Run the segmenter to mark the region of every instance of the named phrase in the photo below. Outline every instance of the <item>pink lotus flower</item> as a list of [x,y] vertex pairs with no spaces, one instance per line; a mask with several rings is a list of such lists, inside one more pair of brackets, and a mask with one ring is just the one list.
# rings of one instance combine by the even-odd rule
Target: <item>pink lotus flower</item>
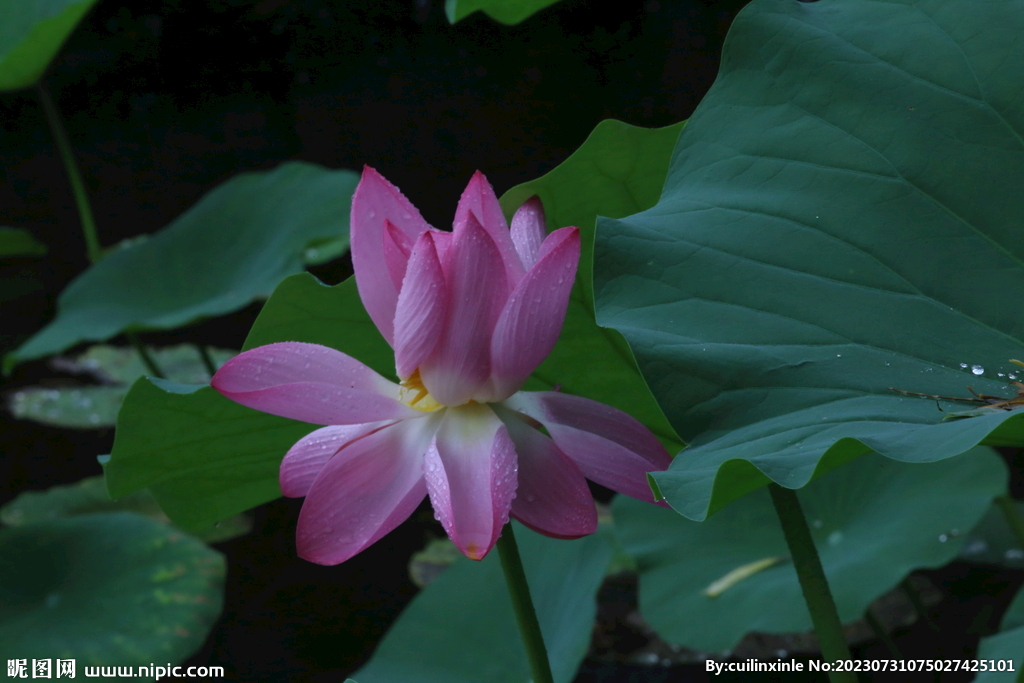
[[653,502],[645,472],[666,469],[671,456],[640,422],[618,410],[585,398],[554,392],[520,392],[519,388],[555,345],[563,323],[581,249],[578,228],[566,226],[547,235],[540,200],[530,199],[515,213],[510,231],[492,189],[481,172],[473,176],[458,205],[452,233],[431,228],[399,190],[368,166],[352,199],[351,244],[357,286],[366,310],[395,351],[398,385],[341,352],[316,344],[284,342],[251,349],[223,365],[211,382],[225,397],[260,411],[325,426],[300,440],[286,453],[279,475],[285,496],[306,496],[296,530],[299,556],[321,564],[339,564],[377,541],[411,514],[427,494],[450,539],[470,558],[482,559],[494,545],[510,514],[535,531],[558,538],[576,538],[596,531],[596,509],[584,477],[631,496]]

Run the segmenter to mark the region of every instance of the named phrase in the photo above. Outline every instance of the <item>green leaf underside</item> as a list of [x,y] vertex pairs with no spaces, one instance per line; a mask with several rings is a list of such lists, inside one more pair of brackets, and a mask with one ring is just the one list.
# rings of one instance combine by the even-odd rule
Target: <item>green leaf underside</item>
[[521,22],[533,14],[553,4],[559,0],[445,0],[445,12],[450,23],[454,24],[469,15],[477,11],[482,11],[493,19],[507,25],[514,25]]
[[[998,505],[992,505],[987,513],[971,531],[966,540],[960,554],[959,559],[973,563],[997,565],[1017,569],[1024,568],[1024,552],[1007,522],[1004,514]],[[1018,513],[1024,517],[1024,501],[1015,501]]]
[[1001,661],[1011,660],[1014,664],[1015,672],[990,672],[980,673],[974,680],[978,683],[1018,683],[1024,679],[1024,618],[1024,588],[1017,594],[1001,620],[1001,633],[980,639],[977,659]]
[[[1024,355],[1024,319],[1017,294],[1024,288],[1024,192],[1024,79],[1017,65],[1024,62],[1024,3],[1020,0],[866,1],[799,3],[782,0],[754,0],[736,19],[727,38],[719,77],[680,137],[659,204],[624,220],[599,220],[595,268],[598,322],[623,332],[667,417],[691,447],[655,478],[672,507],[696,521],[771,480],[793,489],[870,450],[907,462],[932,461],[962,453],[977,444],[1024,445],[1024,423],[1015,411],[944,422],[934,400],[897,394],[888,388],[969,398],[968,385],[985,394],[1013,396],[1008,381],[1021,370],[1007,361]],[[945,402],[944,411],[962,410],[971,404]]]
[[[783,534],[767,491],[761,489],[737,501],[705,522],[694,522],[669,511],[620,495],[613,504],[615,528],[624,550],[635,557],[640,569],[640,612],[663,638],[690,648],[712,652],[730,650],[750,631],[777,633],[808,631],[812,626]],[[942,566],[955,558],[969,530],[983,515],[994,497],[1006,491],[1007,471],[1000,457],[989,449],[981,446],[962,456],[929,464],[905,464],[871,454],[812,482],[798,493],[843,622],[859,619],[872,601],[893,587],[913,569]],[[732,584],[715,597],[708,597],[703,591],[734,570],[768,558],[781,558],[778,562]]]
[[147,665],[154,661],[179,663],[197,651],[221,611],[225,564],[222,556],[186,534],[140,515],[121,512],[75,516],[0,530],[0,658],[75,658],[78,665]]
[[28,87],[36,84],[63,44],[96,0],[0,0],[0,16],[3,20],[0,24],[0,91],[14,90]]
[[[0,522],[8,526],[18,526],[65,517],[104,512],[134,512],[161,522],[169,521],[152,495],[146,490],[137,491],[115,501],[110,498],[103,475],[87,478],[73,484],[55,486],[43,491],[29,491],[23,492],[0,508]],[[252,526],[252,519],[250,515],[240,514],[193,534],[205,543],[219,543],[248,533]]]
[[47,248],[44,244],[35,239],[27,230],[0,226],[0,258],[24,256],[41,256],[46,254]]
[[170,329],[237,310],[258,299],[267,297],[284,277],[301,271],[306,262],[320,260],[320,248],[338,249],[329,243],[344,238],[347,247],[349,208],[358,175],[348,170],[331,171],[305,162],[288,162],[271,171],[240,174],[214,189],[184,214],[149,239],[135,241],[132,246],[114,250],[75,279],[59,296],[57,318],[4,359],[5,370],[22,361],[56,353],[82,341],[103,341],[125,331],[145,329]]
[[[481,562],[474,562],[462,557],[415,597],[382,640],[369,663],[354,674],[361,683],[523,683],[531,679],[529,667],[518,631],[496,550]],[[596,611],[595,596],[612,553],[610,544],[599,534],[571,541],[546,538],[513,522],[528,582],[556,683],[570,683],[587,650]]]
[[[85,372],[114,385],[87,385],[48,387],[24,387],[7,395],[8,407],[14,416],[56,426],[87,429],[113,427],[130,384],[147,372],[134,348],[121,348],[97,344],[72,361],[60,359],[60,369],[67,371]],[[149,349],[157,365],[171,381],[186,383],[208,382],[209,376],[195,345],[177,345],[170,347]],[[234,351],[212,348],[207,350],[217,368],[235,355]]]
[[624,410],[646,424],[672,453],[678,451],[683,445],[649,390],[624,339],[617,331],[597,326],[593,313],[593,249],[596,216],[622,217],[654,205],[657,201],[668,167],[670,151],[686,122],[656,129],[646,129],[610,119],[598,124],[580,148],[561,164],[540,178],[513,187],[502,196],[501,204],[508,220],[523,202],[536,194],[543,202],[549,231],[566,226],[578,226],[581,236],[581,260],[562,333],[553,351],[537,369],[524,388],[528,390],[547,390],[558,384],[565,392],[589,397]]
[[[285,451],[316,426],[256,412],[233,404],[208,387],[192,388],[140,379],[124,401],[106,474],[112,497],[148,486],[170,518],[187,529],[210,526],[213,522],[279,497],[278,468]],[[650,130],[608,120],[599,126],[578,153],[543,178],[509,190],[502,204],[508,214],[530,195],[539,194],[551,213],[549,228],[577,223],[589,244],[597,210],[620,216],[654,203],[668,163],[668,150],[680,126]],[[559,383],[564,391],[614,405],[643,421],[674,452],[682,446],[654,401],[623,340],[613,331],[597,328],[590,307],[582,302],[577,284],[558,346],[523,388],[544,391]],[[341,350],[395,381],[393,353],[364,310],[352,279],[330,288],[306,273],[285,279],[265,304],[242,350],[286,340],[317,343]],[[588,189],[574,195],[576,183]],[[594,205],[589,211],[581,196]]]

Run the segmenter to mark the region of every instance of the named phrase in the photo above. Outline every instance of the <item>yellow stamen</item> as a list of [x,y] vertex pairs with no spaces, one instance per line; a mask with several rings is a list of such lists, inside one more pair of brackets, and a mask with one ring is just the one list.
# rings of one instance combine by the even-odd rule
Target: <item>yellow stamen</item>
[[399,400],[413,408],[425,412],[432,412],[445,407],[432,398],[421,379],[418,368],[409,378],[401,381],[399,392]]

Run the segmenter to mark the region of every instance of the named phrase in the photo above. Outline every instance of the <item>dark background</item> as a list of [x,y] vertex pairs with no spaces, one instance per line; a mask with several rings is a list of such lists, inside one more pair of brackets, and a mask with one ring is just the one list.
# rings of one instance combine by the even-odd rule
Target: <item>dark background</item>
[[[404,191],[432,225],[449,227],[458,197],[474,170],[483,170],[498,192],[547,172],[576,150],[600,119],[615,118],[651,128],[687,119],[715,78],[724,34],[742,1],[656,0],[604,4],[588,0],[563,0],[515,27],[506,27],[481,14],[449,26],[440,0],[102,0],[74,34],[45,79],[64,118],[90,194],[103,246],[163,227],[218,184],[241,171],[270,169],[286,159],[301,159],[333,168],[375,167]],[[416,590],[407,578],[406,563],[430,533],[441,534],[427,505],[388,537],[344,565],[323,568],[295,557],[294,529],[301,500],[280,500],[257,509],[253,534],[216,546],[229,557],[225,610],[204,648],[188,663],[225,666],[230,681],[340,681],[368,657],[374,644]],[[0,94],[0,224],[27,228],[50,247],[45,259],[8,261],[0,266],[0,278],[18,283],[0,295],[0,351],[10,350],[53,317],[56,296],[87,264],[79,222],[68,184],[34,91]],[[95,456],[109,452],[113,432],[60,430],[15,420],[4,412],[0,426],[0,505],[24,490],[43,489],[101,473]],[[960,567],[934,579],[952,600],[947,632],[963,633],[966,619],[980,619],[967,639],[993,630],[1019,576]],[[239,349],[259,306],[175,332],[145,335],[154,344],[191,341]],[[590,659],[577,681],[674,681],[707,679],[699,668],[623,667]],[[41,361],[19,365],[2,389],[60,380],[62,375]],[[937,636],[919,630],[901,635],[915,657],[926,656]],[[635,598],[605,590],[601,612],[611,620]],[[314,270],[325,282],[339,282],[351,271],[344,260]],[[633,647],[629,630],[620,633],[623,648]]]

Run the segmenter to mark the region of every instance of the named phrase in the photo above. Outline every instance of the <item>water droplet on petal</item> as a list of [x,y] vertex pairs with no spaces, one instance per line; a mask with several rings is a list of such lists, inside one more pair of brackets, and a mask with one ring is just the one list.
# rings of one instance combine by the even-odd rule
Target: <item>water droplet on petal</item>
[[960,363],[960,367],[965,369],[969,366],[965,363]]
[[943,533],[944,534],[940,534],[938,538],[939,542],[943,543],[948,542],[949,538],[947,534]]
[[973,365],[971,368],[972,373],[975,375],[982,375],[985,371],[983,367],[979,365]]

